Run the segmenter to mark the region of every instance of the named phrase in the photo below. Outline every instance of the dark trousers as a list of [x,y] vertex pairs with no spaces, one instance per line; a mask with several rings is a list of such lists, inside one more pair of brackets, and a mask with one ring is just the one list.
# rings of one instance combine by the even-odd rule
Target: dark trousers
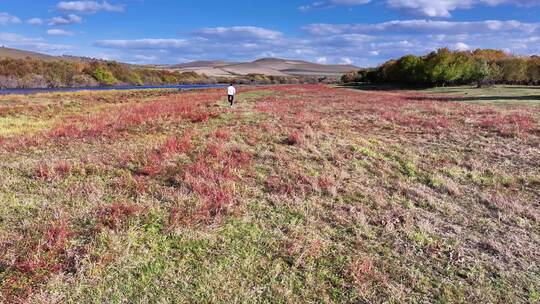
[[232,106],[234,102],[234,95],[228,95],[228,101],[231,105]]

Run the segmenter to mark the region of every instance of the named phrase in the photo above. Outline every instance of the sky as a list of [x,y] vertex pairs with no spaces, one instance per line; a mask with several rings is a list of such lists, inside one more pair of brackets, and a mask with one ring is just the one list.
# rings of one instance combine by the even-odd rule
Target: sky
[[424,54],[442,47],[458,50],[472,50],[478,48],[496,48],[518,55],[540,54],[540,0],[290,0],[286,1],[266,0],[203,0],[195,1],[151,0],[110,0],[106,1],[0,0],[0,45],[56,55],[68,54],[141,64],[179,63],[197,60],[213,60],[246,61],[264,57],[275,57],[305,60],[329,64],[354,64],[362,67],[378,65],[389,59],[409,54]]

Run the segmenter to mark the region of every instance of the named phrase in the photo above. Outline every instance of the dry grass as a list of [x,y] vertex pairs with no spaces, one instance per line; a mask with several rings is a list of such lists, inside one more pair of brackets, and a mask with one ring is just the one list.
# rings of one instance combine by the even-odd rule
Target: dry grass
[[0,134],[0,302],[12,303],[147,302],[288,302],[378,303],[383,302],[506,302],[523,303],[539,301],[540,285],[540,209],[540,113],[535,106],[451,103],[416,92],[365,92],[314,85],[269,87],[243,90],[237,107],[229,110],[220,90],[209,90],[186,93],[160,92],[127,92],[44,95],[37,97],[0,98],[0,126],[18,120]]

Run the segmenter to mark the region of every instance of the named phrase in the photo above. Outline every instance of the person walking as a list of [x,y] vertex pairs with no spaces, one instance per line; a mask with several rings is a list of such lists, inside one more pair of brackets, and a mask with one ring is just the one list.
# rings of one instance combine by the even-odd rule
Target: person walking
[[233,107],[235,95],[236,95],[236,90],[232,83],[231,83],[227,90],[228,94],[228,102],[230,103],[230,107]]

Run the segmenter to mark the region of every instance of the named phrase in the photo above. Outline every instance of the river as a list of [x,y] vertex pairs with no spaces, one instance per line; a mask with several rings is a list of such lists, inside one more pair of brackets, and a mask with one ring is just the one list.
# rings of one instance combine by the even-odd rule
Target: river
[[42,93],[65,92],[95,91],[122,90],[137,90],[160,89],[170,89],[189,90],[198,89],[219,88],[223,88],[228,85],[222,84],[196,84],[194,85],[176,85],[154,86],[124,86],[102,87],[92,87],[70,88],[54,88],[32,89],[0,89],[0,95],[17,94],[21,94],[25,95]]

